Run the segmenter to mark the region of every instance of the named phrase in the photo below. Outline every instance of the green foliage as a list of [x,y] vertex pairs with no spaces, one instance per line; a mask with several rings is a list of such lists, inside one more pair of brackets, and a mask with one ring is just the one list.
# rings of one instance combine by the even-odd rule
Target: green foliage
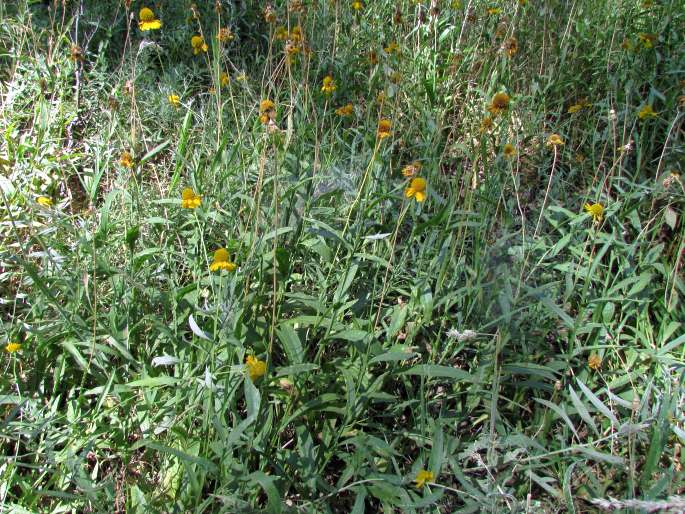
[[[656,500],[683,493],[685,321],[683,266],[683,104],[685,97],[685,10],[679,0],[633,2],[558,1],[364,2],[359,12],[347,1],[272,2],[276,23],[268,24],[257,2],[167,2],[150,6],[163,25],[146,33],[138,29],[140,1],[33,1],[0,3],[0,343],[22,345],[0,356],[0,505],[11,512],[586,512],[595,497]],[[418,160],[413,170],[427,182],[425,203],[405,196],[411,181],[401,171]],[[209,272],[219,248],[225,248],[238,269]],[[248,355],[267,363],[265,376],[251,380],[245,365]],[[186,187],[202,198],[196,209],[181,206]],[[507,92],[510,104],[499,112],[490,105],[497,92]],[[202,33],[208,52],[193,53],[191,38]],[[377,137],[380,119],[392,121],[390,137]],[[422,469],[434,474],[422,489],[413,481]],[[596,221],[583,207],[596,202],[604,208]],[[337,85],[329,96],[320,90],[327,74]],[[218,39],[220,28],[229,28],[233,38]],[[335,113],[350,102],[352,116]],[[649,104],[657,116],[638,115]],[[547,144],[555,133],[565,144]],[[269,98],[275,109],[259,108]],[[277,38],[282,25],[289,40]]]

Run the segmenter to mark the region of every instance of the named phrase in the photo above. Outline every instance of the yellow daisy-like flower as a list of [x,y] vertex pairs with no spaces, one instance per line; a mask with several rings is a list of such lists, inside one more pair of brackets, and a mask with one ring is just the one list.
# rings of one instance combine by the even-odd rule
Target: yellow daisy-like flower
[[51,207],[53,203],[52,199],[48,197],[44,196],[39,196],[36,200],[36,202],[40,205],[44,207]]
[[391,135],[391,130],[392,124],[390,120],[386,119],[382,119],[378,122],[377,135],[378,139],[383,139]]
[[493,127],[494,126],[492,118],[489,115],[481,120],[480,128],[480,132],[483,133],[490,131]]
[[420,172],[422,165],[419,161],[415,161],[405,166],[402,170],[402,175],[406,177],[412,177]]
[[498,115],[509,108],[510,98],[508,94],[503,92],[499,92],[493,96],[488,111],[494,115]]
[[360,11],[363,7],[362,1],[356,0],[352,2],[352,8],[356,11]]
[[118,162],[124,167],[130,169],[132,169],[134,165],[133,157],[132,156],[128,151],[123,151]]
[[386,54],[399,53],[400,48],[398,44],[395,42],[390,42],[384,49],[384,50]]
[[638,113],[638,116],[640,119],[653,118],[657,117],[658,113],[654,111],[651,105],[647,104],[642,107]]
[[505,158],[510,159],[514,158],[516,156],[517,152],[515,146],[512,144],[508,143],[504,145],[503,150],[503,154]]
[[405,198],[415,198],[417,202],[421,202],[425,201],[427,197],[426,193],[426,189],[427,183],[425,179],[421,177],[414,177],[411,181],[409,186],[405,190]]
[[501,8],[495,7],[491,7],[487,9],[487,11],[488,15],[492,15],[491,16],[500,14],[502,10]]
[[161,28],[162,24],[160,20],[156,18],[153,11],[150,8],[144,7],[139,11],[139,29],[142,31],[156,30]]
[[288,32],[285,26],[279,26],[275,29],[274,34],[274,38],[277,40],[284,41],[289,38],[288,37]]
[[274,102],[269,99],[265,99],[260,102],[260,113],[265,113],[274,109],[275,105]]
[[182,208],[191,209],[195,209],[201,205],[202,197],[194,192],[192,188],[185,188],[182,192],[182,200],[181,204]]
[[588,361],[588,367],[593,370],[599,370],[601,366],[602,362],[602,360],[600,356],[594,353],[589,356]]
[[193,50],[194,56],[201,52],[208,52],[208,46],[204,39],[201,35],[196,35],[191,38],[191,45]]
[[215,271],[224,270],[224,269],[230,272],[234,271],[238,266],[230,260],[228,251],[224,248],[220,248],[215,251],[212,262],[209,267],[210,271],[215,272]]
[[251,380],[254,382],[255,381],[266,374],[266,362],[259,359],[249,354],[246,358],[246,363],[247,370]]
[[230,29],[226,27],[222,27],[217,34],[217,40],[222,43],[225,43],[229,42],[234,39],[234,35]]
[[299,25],[295,27],[292,30],[289,35],[289,39],[294,42],[298,43],[302,41],[302,29]]
[[559,146],[563,146],[564,142],[562,138],[557,134],[552,134],[548,137],[547,142],[546,141],[547,146],[552,146],[554,147]]
[[335,113],[340,116],[350,116],[354,113],[354,109],[353,104],[349,103],[345,105],[340,107],[335,110]]
[[227,87],[230,83],[230,77],[226,72],[222,72],[220,75],[219,80],[221,87]]
[[420,470],[417,474],[414,480],[416,487],[420,489],[424,487],[428,483],[434,481],[434,475],[432,472],[425,470]]
[[19,343],[14,342],[10,342],[6,344],[4,348],[5,352],[10,353],[14,353],[19,351],[22,349],[22,345]]
[[333,78],[331,75],[328,75],[324,77],[322,86],[321,91],[326,94],[330,94],[337,89],[337,87]]
[[656,35],[647,33],[639,33],[638,38],[640,42],[645,48],[649,49],[653,48],[654,44],[656,40]]
[[180,98],[179,96],[174,94],[170,94],[169,96],[168,94],[168,101],[174,108],[178,108],[180,105]]
[[604,208],[600,203],[595,203],[591,204],[587,202],[584,206],[584,210],[593,217],[593,222],[601,222],[603,218]]

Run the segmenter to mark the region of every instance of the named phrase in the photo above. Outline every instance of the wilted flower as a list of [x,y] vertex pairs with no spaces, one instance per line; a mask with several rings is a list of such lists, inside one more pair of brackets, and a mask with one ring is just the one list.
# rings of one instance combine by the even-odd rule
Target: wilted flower
[[645,48],[650,49],[654,46],[654,42],[656,41],[656,35],[647,33],[639,33],[638,36],[639,41],[640,41]]
[[160,29],[162,24],[160,20],[156,18],[153,11],[147,7],[143,7],[139,12],[139,30],[144,31],[155,30]]
[[588,361],[588,367],[593,370],[599,370],[601,366],[602,362],[602,360],[600,356],[594,353],[589,356]]
[[419,161],[415,161],[405,166],[402,170],[402,175],[406,177],[412,177],[420,172],[422,165]]
[[212,262],[209,267],[210,271],[213,272],[221,270],[226,270],[230,272],[234,271],[237,267],[237,265],[230,261],[228,250],[221,248],[215,251]]
[[388,44],[384,49],[384,50],[386,54],[399,53],[399,45],[395,42],[393,41]]
[[191,39],[191,47],[192,45],[194,56],[201,52],[208,52],[208,46],[204,39],[201,35],[194,35]]
[[270,24],[275,22],[276,20],[276,13],[274,9],[271,5],[267,5],[264,10],[263,13],[264,18],[266,22]]
[[493,96],[490,106],[488,107],[488,111],[494,115],[497,115],[508,109],[510,101],[510,98],[508,94],[503,92],[499,92]]
[[487,116],[481,120],[480,128],[480,132],[483,133],[489,131],[493,128],[493,121],[491,117]]
[[182,200],[181,204],[182,208],[193,209],[197,208],[201,205],[202,197],[198,195],[194,192],[192,188],[185,188],[182,192]]
[[229,85],[230,83],[230,77],[226,72],[222,72],[220,75],[219,80],[221,87],[225,87]]
[[477,337],[477,332],[473,331],[474,330],[467,329],[462,332],[456,329],[452,329],[447,332],[448,337],[456,339],[460,342],[462,342],[474,339]]
[[416,478],[414,480],[416,487],[420,489],[424,487],[426,483],[432,482],[434,479],[434,475],[432,472],[424,470],[420,470],[417,474]]
[[234,39],[234,36],[231,30],[227,27],[222,27],[217,34],[217,40],[221,42],[222,43],[226,43]]
[[335,110],[335,113],[340,116],[349,116],[353,114],[354,110],[353,105],[349,103],[345,105],[340,107]]
[[421,202],[425,201],[427,197],[426,192],[426,188],[427,184],[425,179],[421,177],[414,177],[411,181],[409,186],[405,190],[405,197],[410,198],[415,198],[417,202]]
[[548,137],[547,142],[547,146],[554,146],[552,147],[560,146],[564,145],[564,142],[562,138],[557,134],[552,134]]
[[505,158],[510,159],[511,159],[515,157],[517,152],[515,146],[509,143],[508,143],[504,145],[503,150],[503,154]]
[[246,358],[246,365],[250,378],[253,382],[264,375],[265,375],[266,371],[266,362],[259,359],[249,354]]
[[584,206],[585,211],[592,216],[594,222],[601,222],[603,218],[604,207],[599,203],[595,203],[591,204],[587,202]]
[[277,40],[284,41],[289,38],[288,37],[288,32],[285,26],[278,26],[274,31],[274,38]]
[[390,120],[386,119],[382,119],[378,121],[377,136],[379,139],[383,139],[391,135],[391,130],[392,124]]
[[505,51],[509,57],[513,57],[518,51],[518,42],[516,38],[515,37],[511,37],[504,43],[503,47]]

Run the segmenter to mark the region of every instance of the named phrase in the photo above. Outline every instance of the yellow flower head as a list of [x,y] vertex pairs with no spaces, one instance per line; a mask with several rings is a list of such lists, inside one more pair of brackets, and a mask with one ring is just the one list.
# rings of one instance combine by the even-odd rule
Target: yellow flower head
[[557,134],[552,134],[548,137],[546,145],[555,147],[558,146],[563,146],[564,142],[562,138]]
[[266,374],[266,362],[259,359],[249,354],[246,358],[246,365],[250,379],[254,382],[259,378]]
[[504,44],[504,49],[507,54],[509,57],[513,57],[518,51],[518,42],[516,38],[512,37],[511,36]]
[[302,29],[299,25],[295,27],[292,30],[289,35],[289,39],[294,42],[298,43],[302,41]]
[[591,204],[587,202],[584,206],[585,211],[592,216],[594,222],[598,222],[602,221],[603,217],[604,207],[599,203],[595,203]]
[[139,12],[139,29],[142,31],[156,30],[161,28],[162,24],[160,20],[156,18],[153,11],[147,7],[143,7]]
[[394,41],[390,43],[384,48],[384,50],[386,54],[399,53],[399,49],[400,49],[399,45],[395,42]]
[[227,87],[230,83],[230,77],[226,72],[222,72],[220,75],[219,82],[220,80],[220,85],[223,87]]
[[44,196],[39,196],[36,200],[36,202],[40,205],[44,207],[51,207],[53,203],[52,199],[48,197]]
[[482,133],[487,132],[493,128],[493,121],[491,117],[487,116],[481,120],[480,131]]
[[289,38],[288,37],[288,32],[285,26],[279,26],[275,29],[274,34],[274,38],[277,40],[284,41]]
[[340,116],[350,116],[353,114],[354,110],[353,105],[349,103],[345,105],[340,107],[335,110],[335,113]]
[[208,52],[208,46],[204,39],[201,35],[194,35],[191,39],[191,47],[192,45],[194,56],[201,52]]
[[420,470],[417,474],[414,480],[416,487],[420,489],[424,487],[428,483],[434,481],[434,475],[432,472],[424,470]]
[[129,169],[133,168],[134,164],[133,158],[131,154],[127,151],[123,151],[121,155],[119,161],[122,166]]
[[382,119],[378,121],[377,136],[379,139],[383,139],[391,135],[391,130],[392,124],[390,120],[386,119]]
[[411,180],[409,187],[405,188],[405,197],[410,198],[415,198],[417,202],[421,202],[425,201],[427,197],[426,192],[426,188],[427,184],[425,179],[421,177],[416,177]]
[[8,353],[13,353],[17,352],[21,350],[22,346],[20,343],[12,342],[10,342],[5,345],[4,350]]
[[226,43],[234,39],[234,35],[230,29],[226,27],[222,27],[217,34],[217,40],[222,43]]
[[653,48],[654,44],[656,40],[656,35],[647,33],[639,33],[638,38],[640,42],[645,48],[649,49]]
[[515,157],[517,152],[515,146],[509,143],[508,143],[504,145],[503,152],[504,157],[508,159],[511,159]]
[[495,115],[499,114],[508,109],[509,107],[510,99],[509,95],[503,92],[499,92],[493,96],[488,111]]
[[657,117],[658,113],[656,113],[653,109],[651,105],[647,104],[642,107],[638,113],[638,116],[640,119],[653,118]]
[[238,266],[230,260],[228,250],[221,248],[216,250],[214,254],[213,261],[209,267],[211,272],[222,270],[226,270],[230,272],[234,271]]
[[588,367],[593,370],[599,370],[601,366],[602,362],[602,360],[600,356],[594,353],[589,356],[588,361]]
[[331,75],[328,75],[324,77],[322,86],[321,91],[326,94],[330,94],[334,91],[335,91],[337,87],[333,78]]
[[269,99],[265,99],[260,102],[260,104],[259,108],[260,114],[264,114],[269,113],[269,112],[274,110],[275,106],[274,102],[273,102]]
[[192,188],[185,188],[182,192],[182,200],[181,204],[182,208],[193,209],[197,208],[201,205],[202,197],[198,195],[194,192]]
[[174,94],[170,94],[169,96],[168,94],[168,101],[173,107],[178,108],[180,104],[180,98],[179,96]]
[[352,8],[356,11],[360,11],[363,7],[362,2],[358,0],[356,0],[352,2]]
[[415,161],[410,164],[406,165],[402,170],[402,175],[406,177],[412,177],[420,172],[422,166],[419,161]]
[[502,8],[495,7],[491,7],[487,9],[487,13],[492,16],[500,14],[502,10],[500,9]]

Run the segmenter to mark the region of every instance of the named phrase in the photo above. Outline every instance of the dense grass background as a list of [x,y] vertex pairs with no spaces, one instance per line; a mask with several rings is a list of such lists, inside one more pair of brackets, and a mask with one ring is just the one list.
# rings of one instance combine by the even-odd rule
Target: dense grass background
[[[272,2],[275,23],[265,22],[265,4],[235,0],[162,2],[21,0],[0,3],[0,341],[6,350],[0,358],[0,512],[589,512],[598,498],[657,500],[684,493],[685,389],[684,229],[685,4],[681,1],[365,1],[357,11],[348,1]],[[405,198],[404,167],[418,160],[429,198],[421,203]],[[138,31],[138,11],[147,5],[163,21],[160,31]],[[213,252],[227,247],[237,270],[210,273]],[[245,371],[248,354],[267,362],[267,374],[253,382]],[[198,209],[181,208],[181,191],[189,186],[203,198]],[[509,94],[509,107],[495,116],[487,108],[497,92]],[[275,102],[274,123],[260,122],[260,100]],[[193,55],[190,37],[203,33],[209,51]],[[391,136],[380,140],[376,134],[379,119],[391,120]],[[321,92],[322,79],[330,73],[338,87],[330,96]],[[598,202],[605,210],[597,223],[582,206]],[[421,469],[434,473],[424,488],[414,482]],[[235,37],[223,44],[215,37],[226,26]],[[348,118],[334,111],[350,102],[354,110]],[[564,139],[560,147],[545,144],[553,133]],[[290,31],[291,41],[279,40],[279,25]],[[132,168],[122,165],[123,152],[130,152]],[[638,115],[649,105],[657,116]]]

